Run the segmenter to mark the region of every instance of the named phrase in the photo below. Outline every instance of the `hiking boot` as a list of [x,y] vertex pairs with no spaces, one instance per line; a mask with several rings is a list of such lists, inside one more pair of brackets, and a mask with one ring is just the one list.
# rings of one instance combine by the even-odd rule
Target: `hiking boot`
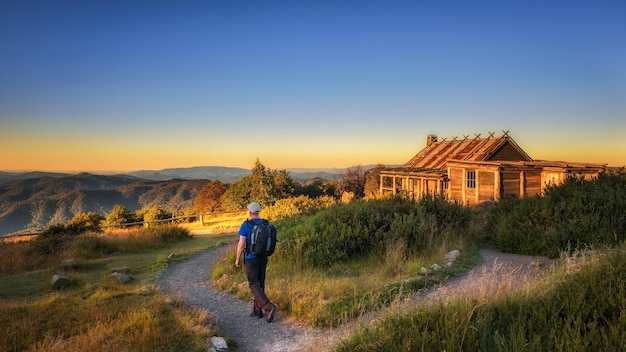
[[250,313],[250,317],[264,318],[263,317],[263,311],[261,310],[259,311],[253,311]]
[[266,319],[268,323],[271,323],[274,319],[275,315],[277,311],[278,310],[276,306],[272,304],[272,307],[267,313]]

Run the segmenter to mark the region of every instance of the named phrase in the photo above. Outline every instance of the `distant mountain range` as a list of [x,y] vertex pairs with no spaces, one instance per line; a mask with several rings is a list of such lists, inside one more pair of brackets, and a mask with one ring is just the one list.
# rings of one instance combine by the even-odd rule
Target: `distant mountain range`
[[[184,179],[188,180],[197,179],[219,180],[226,183],[230,183],[235,182],[251,173],[250,169],[231,167],[209,166],[198,166],[200,167],[178,168],[174,168],[159,170],[144,170],[125,173],[128,175],[153,180]],[[298,168],[286,169],[294,180],[299,181],[304,181],[317,177],[325,179],[338,181],[340,173],[345,169],[331,168],[314,169]]]
[[[155,181],[161,181],[174,179],[189,180],[219,180],[225,183],[230,183],[238,181],[245,176],[250,175],[252,169],[248,169],[233,167],[209,166],[197,166],[199,167],[177,168],[171,168],[159,170],[142,170],[112,175],[123,177],[131,176],[141,179],[145,179]],[[329,180],[335,181],[339,180],[340,173],[346,169],[336,168],[290,168],[286,169],[294,180],[302,182],[317,177]],[[0,171],[0,185],[9,182],[44,177],[66,177],[74,175],[70,173],[38,172],[39,171],[27,172],[6,172]],[[375,166],[362,166],[362,168],[367,169]]]
[[[110,212],[114,205],[121,205],[132,211],[147,207],[158,206],[171,212],[191,207],[200,189],[210,180],[219,180],[225,183],[235,182],[251,173],[251,169],[211,166],[178,168],[159,170],[145,170],[113,175],[101,175],[86,173],[75,174],[42,172],[0,172],[0,236],[27,229],[43,229],[53,224],[65,223],[76,214],[92,211],[104,214]],[[293,179],[303,183],[315,177],[336,182],[344,169],[330,168],[332,169],[287,169]]]

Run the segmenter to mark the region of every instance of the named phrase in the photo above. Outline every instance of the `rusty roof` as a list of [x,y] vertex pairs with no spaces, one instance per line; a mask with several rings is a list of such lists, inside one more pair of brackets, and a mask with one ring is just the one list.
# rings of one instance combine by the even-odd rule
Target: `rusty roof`
[[433,141],[423,149],[408,162],[403,166],[407,168],[430,169],[441,170],[445,169],[448,160],[476,161],[486,161],[493,160],[494,155],[503,148],[508,145],[515,149],[519,154],[522,161],[533,161],[517,144],[509,135],[507,130],[501,137],[493,137],[494,133],[489,133],[489,137],[481,138],[477,134],[474,139],[466,136],[462,139],[454,138],[448,141],[445,137],[442,141]]

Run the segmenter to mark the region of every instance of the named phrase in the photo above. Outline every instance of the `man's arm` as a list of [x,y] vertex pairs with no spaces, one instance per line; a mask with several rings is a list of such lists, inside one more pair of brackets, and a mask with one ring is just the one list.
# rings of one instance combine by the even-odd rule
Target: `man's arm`
[[245,248],[246,244],[246,237],[244,236],[240,236],[240,237],[237,248],[237,254],[235,262],[235,266],[238,268],[241,266],[240,259]]

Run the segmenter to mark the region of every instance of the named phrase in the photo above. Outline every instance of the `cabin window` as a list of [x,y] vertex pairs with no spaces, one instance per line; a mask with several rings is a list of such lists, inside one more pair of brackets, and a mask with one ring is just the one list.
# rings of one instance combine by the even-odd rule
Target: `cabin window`
[[441,186],[442,184],[442,189],[445,190],[447,190],[449,186],[449,184],[447,180],[443,181],[442,180]]
[[476,188],[476,172],[474,171],[467,171],[466,182],[467,180],[467,188],[471,188],[472,189]]

